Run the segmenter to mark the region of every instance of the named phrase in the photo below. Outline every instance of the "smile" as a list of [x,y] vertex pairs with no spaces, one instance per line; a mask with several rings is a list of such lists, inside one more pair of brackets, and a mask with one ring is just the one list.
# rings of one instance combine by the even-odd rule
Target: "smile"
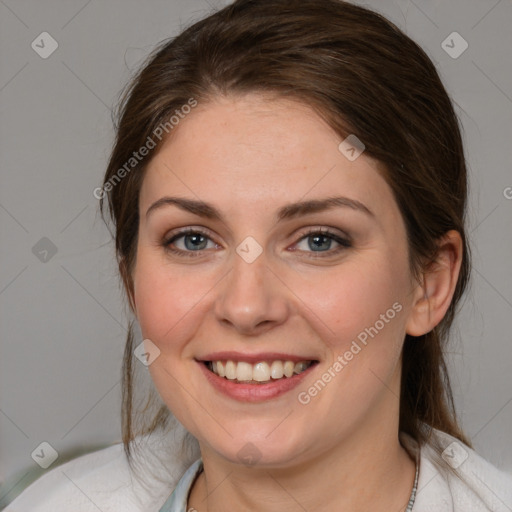
[[236,362],[231,360],[205,361],[205,365],[210,371],[218,376],[237,383],[252,384],[265,384],[276,380],[290,378],[303,372],[311,366],[315,361],[306,361],[294,362],[289,360],[283,361],[279,360],[269,361],[263,361],[253,364],[243,361]]

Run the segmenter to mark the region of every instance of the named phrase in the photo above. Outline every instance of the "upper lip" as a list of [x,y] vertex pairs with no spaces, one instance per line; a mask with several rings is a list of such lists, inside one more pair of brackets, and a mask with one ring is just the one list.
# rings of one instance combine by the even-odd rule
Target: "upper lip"
[[253,354],[231,351],[221,351],[212,353],[196,358],[197,361],[205,362],[206,361],[225,361],[230,360],[236,362],[240,361],[253,364],[265,361],[276,361],[276,360],[297,362],[306,361],[317,361],[316,357],[304,356],[274,352],[264,352]]

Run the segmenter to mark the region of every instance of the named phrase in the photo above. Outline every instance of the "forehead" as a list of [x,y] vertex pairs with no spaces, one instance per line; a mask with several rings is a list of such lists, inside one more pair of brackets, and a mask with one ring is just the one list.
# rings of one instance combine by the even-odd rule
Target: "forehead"
[[373,206],[376,214],[394,202],[390,189],[380,172],[379,163],[363,154],[352,162],[337,148],[342,140],[309,106],[287,99],[270,99],[262,95],[253,94],[235,98],[220,98],[208,103],[199,105],[178,124],[147,167],[140,198],[141,209],[146,209],[150,204],[166,194],[199,199],[238,211],[259,209],[263,212],[287,202],[337,195],[342,195]]

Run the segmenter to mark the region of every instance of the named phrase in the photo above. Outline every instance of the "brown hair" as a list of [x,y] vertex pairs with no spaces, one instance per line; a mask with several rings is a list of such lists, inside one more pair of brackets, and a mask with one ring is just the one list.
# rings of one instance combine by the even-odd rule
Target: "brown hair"
[[[104,180],[104,192],[115,227],[115,243],[120,272],[129,295],[132,290],[131,274],[135,264],[139,215],[138,199],[145,168],[150,158],[138,162],[114,184],[112,180],[137,149],[155,138],[155,130],[193,97],[201,104],[217,96],[262,92],[295,99],[311,106],[343,138],[353,133],[366,145],[366,154],[383,163],[385,177],[392,190],[406,225],[411,272],[419,279],[436,254],[436,241],[452,228],[460,233],[463,241],[463,260],[452,302],[443,320],[431,332],[419,337],[406,336],[403,352],[399,427],[422,444],[430,439],[433,427],[448,433],[471,446],[457,422],[450,383],[444,356],[445,346],[457,306],[469,281],[470,263],[465,231],[467,188],[466,167],[458,119],[433,63],[419,46],[384,17],[367,9],[339,0],[237,0],[232,4],[195,23],[173,39],[163,42],[153,53],[129,85],[119,104],[117,135]],[[149,433],[169,423],[170,413],[164,404],[139,429],[134,422],[144,414],[133,409],[133,365],[134,338],[130,324],[123,364],[122,434],[126,452],[130,460],[130,443],[138,434]],[[105,215],[103,197],[100,202],[101,212]],[[153,153],[162,145],[158,140]]]

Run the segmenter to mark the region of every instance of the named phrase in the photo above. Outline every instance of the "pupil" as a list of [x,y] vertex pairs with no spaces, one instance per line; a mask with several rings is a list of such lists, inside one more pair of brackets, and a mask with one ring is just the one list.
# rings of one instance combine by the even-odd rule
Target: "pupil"
[[[316,235],[311,237],[313,239],[313,243],[316,244],[322,239],[327,242],[327,246],[323,248],[328,249],[329,249],[329,247],[331,240],[330,238],[324,235]],[[321,244],[322,246],[321,242],[319,245],[315,245],[314,247],[319,248],[321,248]],[[314,248],[313,247],[310,243],[310,248]]]
[[[185,237],[185,245],[188,249],[192,249],[192,250],[200,248],[205,248],[203,247],[199,247],[199,244],[204,243],[205,238],[203,235],[199,234],[190,234]],[[187,243],[189,240],[193,240],[192,245]]]

